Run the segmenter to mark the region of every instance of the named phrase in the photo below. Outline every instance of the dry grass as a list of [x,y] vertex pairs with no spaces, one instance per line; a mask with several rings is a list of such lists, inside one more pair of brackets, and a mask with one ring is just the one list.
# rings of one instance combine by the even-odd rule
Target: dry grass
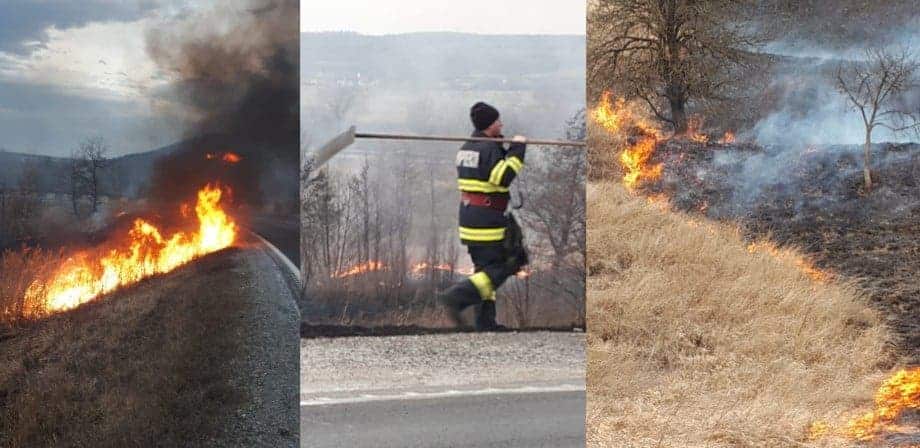
[[0,326],[18,324],[41,310],[40,304],[26,303],[25,292],[33,280],[47,274],[61,263],[63,257],[62,252],[28,248],[16,251],[8,250],[0,253]]
[[667,211],[627,192],[621,185],[607,182],[588,186],[588,446],[719,447],[849,446],[848,442],[837,438],[807,443],[804,437],[811,422],[822,419],[834,422],[871,404],[873,391],[885,374],[889,335],[878,314],[869,308],[864,297],[850,284],[816,283],[796,266],[797,254],[783,250],[776,257],[764,252],[750,253],[737,230]]
[[242,386],[234,383],[226,361],[240,355],[243,343],[238,330],[242,317],[251,312],[242,299],[226,291],[236,281],[226,252],[210,255],[189,266],[143,282],[64,313],[22,322],[0,336],[0,446],[43,447],[203,446],[211,446],[225,428],[221,427],[232,415],[238,404],[250,400]]

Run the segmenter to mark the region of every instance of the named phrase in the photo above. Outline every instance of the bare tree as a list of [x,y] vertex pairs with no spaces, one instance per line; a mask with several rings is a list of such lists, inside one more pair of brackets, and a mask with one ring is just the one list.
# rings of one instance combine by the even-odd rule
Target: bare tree
[[84,166],[84,174],[86,177],[87,192],[90,199],[92,213],[96,213],[98,209],[100,190],[100,178],[101,170],[108,165],[108,157],[109,147],[101,136],[87,138],[80,146],[80,152]]
[[[525,172],[518,180],[518,189],[526,193],[524,206],[517,213],[525,227],[530,249],[534,252],[532,258],[547,260],[551,270],[546,272],[537,272],[528,282],[534,281],[540,293],[549,293],[553,301],[564,300],[580,325],[584,318],[584,298],[586,246],[585,242],[586,230],[585,224],[586,210],[585,186],[586,178],[586,153],[580,150],[553,148],[546,148],[528,153]],[[567,139],[584,140],[586,136],[585,117],[583,109],[567,122]],[[518,290],[513,310],[520,315],[525,315],[530,311],[529,296],[519,295],[528,290]]]
[[72,209],[74,216],[80,217],[80,201],[82,197],[86,195],[86,165],[80,151],[75,149],[71,152],[70,163],[70,167],[69,184]]
[[838,90],[847,97],[848,104],[860,113],[865,129],[864,158],[864,179],[867,191],[872,189],[871,165],[871,155],[872,133],[875,128],[880,127],[896,132],[912,131],[916,133],[920,132],[920,110],[911,110],[904,98],[905,93],[917,87],[916,73],[920,66],[909,50],[905,49],[897,52],[871,48],[866,50],[864,61],[839,64],[836,73],[836,85]]
[[670,125],[677,134],[685,134],[688,128],[687,106],[690,101],[727,103],[737,97],[742,82],[760,60],[750,51],[762,43],[764,37],[744,14],[745,5],[753,3],[746,0],[596,0],[591,3],[588,20],[589,30],[589,75],[592,85],[610,80],[620,95],[629,99],[640,98],[659,120]]

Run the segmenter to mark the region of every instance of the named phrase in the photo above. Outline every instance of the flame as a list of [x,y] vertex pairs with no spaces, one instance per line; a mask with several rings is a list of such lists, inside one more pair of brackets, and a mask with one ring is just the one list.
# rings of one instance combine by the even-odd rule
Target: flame
[[601,101],[591,114],[594,120],[612,134],[634,134],[635,139],[627,137],[630,142],[620,155],[620,162],[624,170],[623,182],[630,189],[634,189],[640,181],[652,181],[661,177],[663,165],[650,163],[656,147],[661,137],[657,129],[634,115],[625,99],[619,97],[615,102],[611,102],[612,93],[608,91],[603,94]]
[[[475,272],[473,267],[461,268],[457,268],[452,265],[447,263],[437,264],[433,264],[426,262],[421,262],[411,265],[407,273],[410,275],[418,276],[426,271],[438,271],[453,272],[462,275],[471,275]],[[355,265],[331,275],[332,278],[343,278],[355,276],[372,272],[383,271],[388,269],[387,265],[381,261],[369,261]]]
[[[235,153],[231,152],[224,152],[219,158],[224,162],[234,164],[239,162],[243,159],[241,156]],[[213,160],[218,158],[218,155],[213,153],[206,153],[204,157],[208,160]]]
[[521,270],[515,274],[517,278],[521,279],[525,279],[531,276],[532,272],[529,270]]
[[462,275],[471,275],[475,272],[473,267],[461,268],[457,268],[450,264],[444,263],[436,265],[426,262],[420,262],[411,266],[410,273],[414,275],[418,275],[426,271],[431,270],[454,272],[454,273]]
[[[816,267],[806,259],[797,256],[793,258],[794,263],[799,267],[802,272],[812,279],[819,283],[826,283],[833,275]],[[755,253],[761,251],[766,252],[775,257],[781,258],[781,252],[777,246],[768,242],[756,242],[748,245],[747,249],[749,253]]]
[[343,271],[339,271],[332,274],[332,278],[343,278],[350,277],[370,272],[382,271],[386,269],[385,264],[381,261],[375,261],[373,260],[355,265]]
[[26,289],[26,302],[42,304],[40,312],[56,312],[71,309],[118,288],[136,283],[149,276],[168,272],[194,259],[230,246],[235,243],[238,227],[220,206],[222,192],[219,186],[209,184],[199,190],[195,211],[198,222],[197,231],[189,233],[179,231],[166,238],[156,226],[143,219],[136,219],[125,238],[120,238],[99,248],[78,253],[68,259],[54,271],[47,282],[36,280]]
[[225,162],[234,164],[240,162],[242,159],[242,157],[232,152],[227,152],[223,154],[222,160]]
[[734,132],[733,132],[729,130],[724,133],[723,137],[719,140],[718,139],[718,143],[723,144],[730,144],[735,142],[736,138]]
[[898,431],[895,423],[905,410],[912,409],[920,409],[920,366],[909,369],[899,370],[882,384],[876,393],[874,399],[876,407],[874,411],[869,412],[851,420],[842,428],[834,428],[826,422],[821,420],[813,422],[808,429],[807,439],[813,441],[832,435],[847,437],[864,442],[872,441],[881,433],[887,431]]
[[704,121],[701,116],[695,115],[688,118],[687,123],[688,128],[687,133],[687,138],[694,142],[704,144],[709,142],[710,138],[709,136],[700,132],[700,130],[703,126]]
[[902,369],[886,380],[876,393],[875,398],[876,409],[858,418],[851,420],[847,425],[847,435],[857,440],[864,441],[872,440],[880,432],[891,427],[895,420],[907,409],[920,409],[920,366],[912,369]]
[[431,264],[427,262],[421,262],[413,265],[410,269],[410,273],[415,274],[419,274],[425,271],[431,270],[446,271],[454,271],[453,266],[449,264],[445,263],[436,265]]

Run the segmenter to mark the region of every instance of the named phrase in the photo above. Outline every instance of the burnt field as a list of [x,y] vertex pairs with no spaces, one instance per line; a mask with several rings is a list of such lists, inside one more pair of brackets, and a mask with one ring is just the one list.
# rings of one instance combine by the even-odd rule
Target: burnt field
[[670,140],[658,145],[652,162],[664,165],[661,179],[641,185],[638,190],[647,195],[665,195],[676,209],[702,214],[711,219],[737,222],[750,240],[768,239],[781,246],[796,246],[807,254],[812,264],[829,275],[855,281],[866,292],[900,338],[897,350],[908,364],[920,363],[920,283],[920,144],[877,144],[873,146],[872,161],[873,189],[866,192],[862,177],[862,148],[858,146],[825,145],[798,148],[764,147],[747,144],[710,144]]

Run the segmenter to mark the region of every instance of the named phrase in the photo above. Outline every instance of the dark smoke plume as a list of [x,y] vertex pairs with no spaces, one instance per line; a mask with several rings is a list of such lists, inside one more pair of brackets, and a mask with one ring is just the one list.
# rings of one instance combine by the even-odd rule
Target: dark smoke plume
[[[258,208],[267,201],[297,201],[299,143],[299,2],[295,0],[242,0],[218,3],[213,10],[187,18],[178,26],[174,24],[149,31],[147,42],[148,52],[161,69],[175,79],[173,94],[190,118],[186,132],[187,137],[179,150],[164,158],[156,165],[151,184],[150,196],[155,202],[168,203],[188,200],[204,183],[218,181],[231,187],[236,202]],[[206,153],[221,153],[231,151],[242,156],[241,163],[227,164],[217,158],[207,159]]]

